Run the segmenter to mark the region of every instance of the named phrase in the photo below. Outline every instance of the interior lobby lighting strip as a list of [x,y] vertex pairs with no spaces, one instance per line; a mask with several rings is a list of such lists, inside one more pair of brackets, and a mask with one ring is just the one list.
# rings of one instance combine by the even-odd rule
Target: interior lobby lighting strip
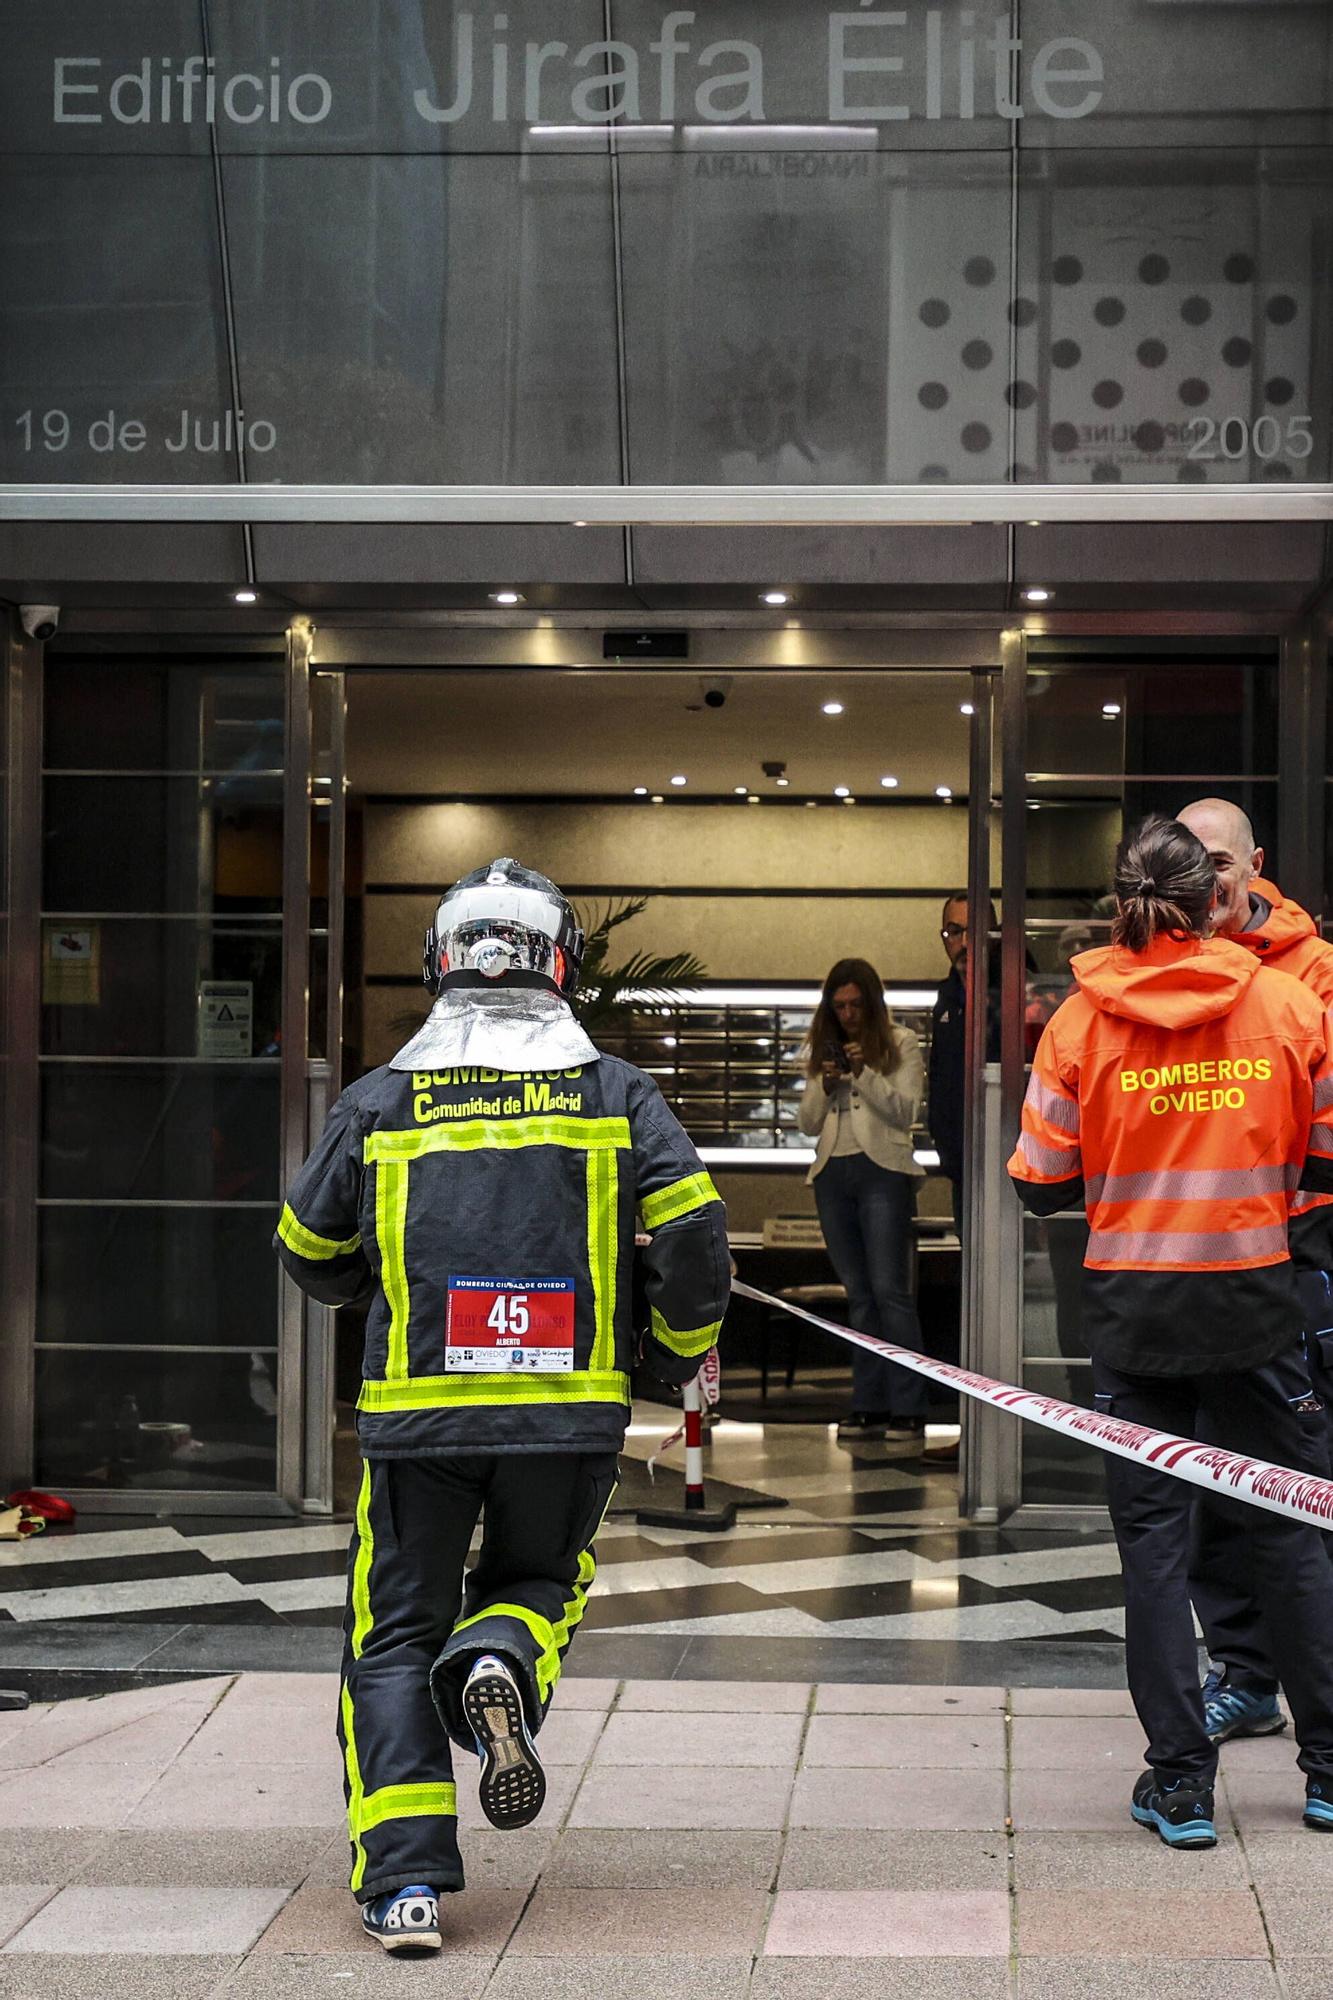
[[1035,514],[1046,524],[1060,522],[1333,521],[1333,484],[1150,483],[762,486],[560,486],[297,484],[138,484],[21,482],[0,484],[0,520],[302,523],[567,525],[576,518],[591,525],[755,526],[962,525],[1025,522]]
[[[648,988],[627,988],[620,998],[632,1004],[694,1010],[731,1006],[764,1008],[773,1007],[814,1010],[822,991],[816,984],[801,986],[725,986],[674,990],[666,997]],[[885,1001],[890,1008],[925,1009],[932,1008],[938,995],[935,988],[885,987]]]
[[[708,1166],[735,1167],[807,1166],[815,1159],[815,1149],[811,1147],[712,1146],[703,1145],[697,1148],[701,1160]],[[914,1149],[913,1159],[924,1168],[939,1167],[939,1155],[934,1149]]]

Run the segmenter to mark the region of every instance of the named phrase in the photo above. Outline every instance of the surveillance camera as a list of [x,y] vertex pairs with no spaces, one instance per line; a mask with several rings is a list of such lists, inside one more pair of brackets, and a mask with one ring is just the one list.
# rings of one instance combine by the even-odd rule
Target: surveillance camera
[[61,607],[54,605],[26,604],[19,607],[21,624],[28,637],[40,641],[46,641],[53,638],[58,628]]
[[718,678],[703,680],[701,686],[704,703],[711,708],[717,709],[725,706],[732,684],[732,676],[723,676]]

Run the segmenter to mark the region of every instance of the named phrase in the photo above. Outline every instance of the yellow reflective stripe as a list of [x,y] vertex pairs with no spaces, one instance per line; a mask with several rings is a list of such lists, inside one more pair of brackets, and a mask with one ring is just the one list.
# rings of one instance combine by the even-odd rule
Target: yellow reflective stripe
[[582,1119],[533,1116],[514,1120],[474,1119],[416,1130],[370,1132],[364,1140],[364,1161],[415,1159],[431,1153],[451,1151],[508,1150],[547,1145],[579,1150],[600,1149],[629,1150],[632,1144],[627,1118]]
[[617,1258],[618,1165],[614,1151],[591,1150],[587,1158],[587,1230],[589,1267],[593,1286],[595,1334],[590,1357],[590,1369],[593,1374],[613,1371],[615,1360],[615,1325]]
[[301,1223],[289,1205],[284,1204],[277,1231],[280,1241],[296,1255],[310,1261],[322,1261],[350,1254],[359,1248],[362,1239],[359,1233],[342,1242],[318,1235]]
[[693,1330],[673,1330],[655,1307],[651,1311],[651,1331],[654,1338],[673,1352],[685,1358],[706,1354],[716,1342],[721,1328],[721,1321]]
[[354,1851],[350,1885],[353,1892],[362,1886],[366,1867],[366,1854],[360,1839],[360,1823],[364,1793],[355,1738],[353,1705],[350,1690],[344,1682],[341,1692],[341,1706],[348,1794],[347,1813],[349,1836]]
[[640,1204],[640,1214],[644,1229],[651,1230],[720,1199],[709,1173],[701,1171],[644,1197]]
[[365,1412],[379,1413],[430,1408],[447,1409],[525,1404],[600,1403],[630,1403],[629,1375],[614,1370],[588,1371],[530,1376],[461,1373],[447,1376],[423,1376],[391,1381],[365,1380],[356,1407]]
[[541,1649],[535,1664],[539,1695],[544,1705],[560,1673],[562,1655],[584,1613],[588,1590],[595,1577],[596,1565],[592,1550],[584,1550],[578,1558],[578,1575],[571,1598],[566,1602],[561,1620],[554,1625],[539,1613],[527,1606],[506,1602],[494,1603],[454,1626],[454,1634],[491,1618],[508,1617],[523,1622]]
[[374,1552],[374,1536],[370,1515],[371,1473],[369,1461],[364,1461],[362,1479],[356,1510],[356,1523],[359,1541],[353,1567],[352,1590],[353,1627],[351,1646],[353,1658],[360,1658],[373,1624],[373,1615],[370,1600],[370,1575]]
[[382,1283],[391,1312],[387,1338],[386,1376],[390,1379],[405,1378],[409,1373],[408,1330],[410,1298],[406,1267],[405,1233],[407,1216],[409,1167],[406,1161],[383,1159],[378,1164],[376,1174],[376,1231],[382,1259]]
[[456,1785],[452,1782],[433,1782],[384,1787],[359,1799],[355,1838],[390,1820],[426,1816],[457,1816]]

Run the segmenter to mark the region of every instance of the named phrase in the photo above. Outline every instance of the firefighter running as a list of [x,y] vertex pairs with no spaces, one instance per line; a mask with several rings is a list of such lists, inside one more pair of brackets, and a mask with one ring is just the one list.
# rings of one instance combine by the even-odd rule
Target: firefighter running
[[[1119,852],[1112,945],[1072,960],[1078,987],[1045,1028],[1037,1051],[1010,1173],[1026,1208],[1041,1216],[1086,1203],[1089,1233],[1082,1292],[1097,1408],[1129,1422],[1194,1437],[1201,1421],[1220,1445],[1259,1458],[1313,1470],[1299,1410],[1316,1404],[1301,1338],[1301,1312],[1287,1242],[1288,1204],[1298,1189],[1333,1194],[1333,1022],[1307,988],[1234,942],[1209,936],[1219,889],[1208,851],[1178,822],[1149,819]],[[1109,1502],[1124,1575],[1128,1684],[1147,1737],[1147,1769],[1135,1784],[1130,1813],[1174,1848],[1214,1845],[1213,1788],[1218,1753],[1206,1727],[1189,1596],[1190,1489],[1164,1472],[1113,1456],[1106,1463]],[[1235,1502],[1276,1661],[1293,1712],[1306,1780],[1305,1824],[1333,1830],[1333,1577],[1320,1530]]]
[[[451,1743],[481,1758],[480,1806],[496,1827],[524,1826],[539,1812],[546,1786],[534,1743],[594,1577],[593,1539],[613,1492],[638,1338],[630,1316],[635,1224],[649,1234],[643,1358],[669,1383],[688,1381],[716,1340],[730,1289],[724,1208],[692,1145],[647,1075],[596,1050],[571,1013],[584,944],[571,907],[550,881],[504,858],[461,879],[443,898],[426,941],[425,980],[438,997],[423,1028],[396,1057],[344,1091],[286,1199],[275,1243],[283,1264],[305,1291],[328,1305],[369,1304],[358,1428],[364,1462],[351,1551],[339,1720],[355,1893],[366,1930],[392,1952],[439,1949],[438,1896],[463,1888]],[[465,1579],[463,1565],[480,1516],[481,1550]]]

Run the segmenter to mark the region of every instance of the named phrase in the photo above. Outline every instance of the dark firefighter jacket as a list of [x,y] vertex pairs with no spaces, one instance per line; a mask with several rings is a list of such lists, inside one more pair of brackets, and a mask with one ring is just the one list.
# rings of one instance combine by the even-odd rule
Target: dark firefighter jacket
[[1297,1188],[1333,1193],[1333,1035],[1329,1018],[1311,991],[1283,972],[1261,971],[1259,957],[1228,940],[1178,942],[1162,935],[1139,955],[1114,948],[1085,952],[1071,962],[1080,989],[1064,1002],[1041,1035],[1010,1170],[1026,1207],[1039,1215],[1085,1204],[1090,1231],[1084,1273],[1084,1322],[1093,1352],[1129,1374],[1180,1375],[1257,1367],[1280,1352],[1302,1327],[1287,1240],[1289,1203]]
[[434,1456],[473,1452],[615,1451],[623,1442],[638,1333],[631,1323],[631,1272],[636,1226],[648,1233],[646,1357],[656,1373],[675,1384],[690,1379],[717,1338],[730,1286],[724,1207],[687,1136],[648,1077],[621,1059],[605,1056],[593,1064],[556,1073],[514,1074],[475,1068],[412,1073],[381,1067],[347,1089],[331,1110],[323,1135],[289,1190],[274,1245],[300,1287],[327,1305],[369,1301],[358,1430],[367,1457]]

